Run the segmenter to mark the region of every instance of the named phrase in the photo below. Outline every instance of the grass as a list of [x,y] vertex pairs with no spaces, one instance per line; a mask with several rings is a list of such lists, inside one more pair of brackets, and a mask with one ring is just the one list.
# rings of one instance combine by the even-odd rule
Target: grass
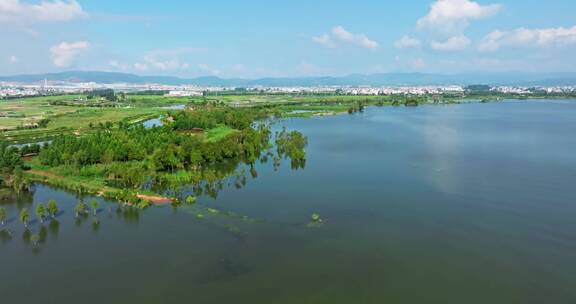
[[[106,181],[102,174],[97,174],[98,171],[102,171],[104,169],[103,165],[99,165],[87,166],[81,169],[82,172],[71,172],[72,169],[63,167],[55,167],[53,168],[42,165],[37,158],[25,162],[32,169],[29,171],[25,171],[26,176],[33,182],[40,182],[47,183],[54,186],[76,191],[81,189],[85,192],[95,194],[101,192],[115,193],[119,191],[119,189],[112,188],[107,186]],[[93,171],[92,174],[88,172]]]
[[234,129],[227,126],[220,126],[213,129],[207,131],[203,134],[205,142],[217,142],[223,139],[229,135],[239,131]]

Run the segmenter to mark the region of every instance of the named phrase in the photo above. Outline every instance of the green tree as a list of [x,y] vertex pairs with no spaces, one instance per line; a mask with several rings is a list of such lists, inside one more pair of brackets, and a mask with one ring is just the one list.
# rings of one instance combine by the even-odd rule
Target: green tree
[[99,206],[98,201],[95,199],[93,199],[90,204],[92,208],[94,216],[97,214],[97,210]]
[[50,200],[48,201],[47,210],[49,215],[54,219],[56,215],[59,211],[59,210],[55,201],[54,200]]
[[36,207],[35,213],[36,211],[36,216],[37,216],[41,223],[42,224],[44,223],[44,219],[46,215],[46,210],[45,206],[41,203],[39,203]]
[[74,209],[75,213],[75,216],[78,217],[86,212],[86,207],[85,203],[81,202],[78,202],[75,207]]
[[28,222],[30,217],[29,212],[27,208],[23,208],[20,213],[19,215],[19,219],[24,225],[26,229],[28,226]]
[[0,222],[2,226],[4,226],[7,215],[6,209],[0,207]]

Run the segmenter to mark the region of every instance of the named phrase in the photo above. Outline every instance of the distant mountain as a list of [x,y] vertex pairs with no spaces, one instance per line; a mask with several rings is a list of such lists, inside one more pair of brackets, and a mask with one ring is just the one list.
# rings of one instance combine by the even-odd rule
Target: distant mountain
[[141,84],[189,85],[208,86],[244,87],[263,86],[392,86],[441,85],[461,85],[478,84],[501,85],[521,85],[532,86],[543,85],[547,86],[554,85],[576,85],[576,73],[472,73],[450,74],[404,73],[386,73],[365,75],[357,74],[335,77],[303,77],[285,78],[231,79],[209,76],[187,79],[169,76],[145,76],[123,73],[83,71],[67,71],[69,72],[7,76],[0,76],[0,81],[24,83],[40,83],[46,79],[50,81],[77,83],[84,82],[94,82],[104,84],[118,83]]

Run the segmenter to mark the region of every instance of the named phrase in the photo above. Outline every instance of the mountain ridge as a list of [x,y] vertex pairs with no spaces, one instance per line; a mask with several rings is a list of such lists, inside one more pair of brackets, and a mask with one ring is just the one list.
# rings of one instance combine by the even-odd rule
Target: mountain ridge
[[46,79],[51,81],[77,83],[84,82],[92,82],[104,84],[119,83],[142,84],[183,85],[214,86],[235,87],[274,86],[280,87],[287,86],[407,86],[430,85],[468,85],[472,84],[544,86],[555,85],[576,85],[576,73],[526,73],[518,72],[496,73],[462,73],[458,74],[406,73],[353,74],[342,76],[274,77],[267,77],[255,79],[229,78],[223,78],[215,76],[205,76],[193,78],[184,78],[173,76],[148,76],[116,72],[82,71],[68,71],[64,72],[35,74],[26,74],[7,76],[0,76],[0,81],[22,83],[37,83],[42,82]]

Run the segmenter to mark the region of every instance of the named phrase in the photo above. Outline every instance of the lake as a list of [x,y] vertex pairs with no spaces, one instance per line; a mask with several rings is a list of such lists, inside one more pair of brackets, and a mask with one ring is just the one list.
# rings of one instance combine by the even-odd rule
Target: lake
[[[294,171],[286,161],[277,170],[270,164],[257,164],[257,178],[249,177],[243,187],[224,187],[216,199],[200,196],[198,206],[156,207],[143,211],[128,211],[100,200],[97,225],[91,217],[76,221],[73,212],[76,195],[37,184],[35,194],[4,205],[10,216],[7,226],[13,233],[0,239],[0,297],[3,303],[161,303],[165,302],[234,303],[576,303],[576,101],[507,101],[499,103],[409,107],[375,107],[354,115],[285,120],[277,125],[299,130],[309,137],[306,168]],[[63,210],[54,223],[31,222],[30,231],[44,235],[40,246],[32,246],[16,218],[19,209],[54,198]],[[310,226],[311,214],[318,213],[325,223]]]

